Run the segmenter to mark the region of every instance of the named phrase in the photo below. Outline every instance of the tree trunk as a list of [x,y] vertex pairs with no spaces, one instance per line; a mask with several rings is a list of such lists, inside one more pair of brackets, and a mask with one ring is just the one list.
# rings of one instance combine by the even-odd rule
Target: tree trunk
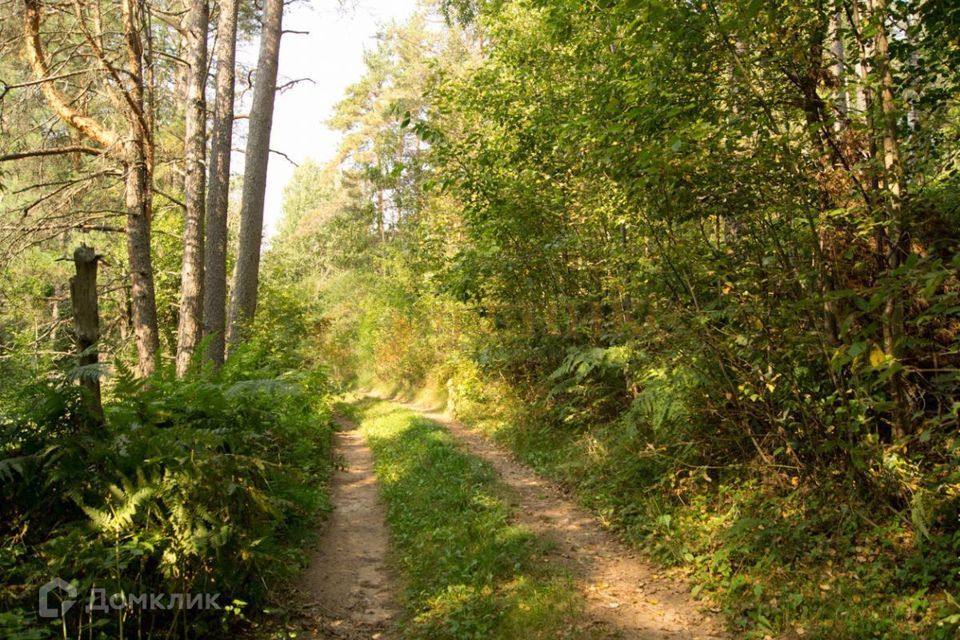
[[[131,309],[138,354],[137,373],[143,377],[155,372],[159,343],[151,252],[152,169],[153,161],[152,118],[145,108],[143,64],[143,25],[142,6],[134,0],[120,0],[125,51],[127,59],[126,82],[114,89],[122,95],[111,95],[115,104],[121,104],[130,129],[123,136],[76,108],[75,101],[63,95],[53,83],[41,43],[41,23],[43,6],[39,0],[26,0],[23,25],[25,56],[47,102],[57,116],[74,130],[95,143],[108,155],[118,160],[123,168],[125,179],[126,236],[131,283]],[[103,67],[109,66],[101,51],[95,50]]]
[[226,275],[227,231],[234,108],[234,88],[238,5],[237,0],[221,0],[218,24],[216,91],[215,110],[209,167],[209,176],[206,209],[206,240],[204,248],[203,310],[204,334],[209,340],[207,358],[219,366],[224,362],[226,321]]
[[[885,22],[888,15],[886,0],[868,0],[873,19],[876,23],[875,56],[879,81],[880,104],[882,124],[880,131],[884,156],[883,165],[884,196],[888,229],[886,236],[887,252],[886,261],[888,270],[893,271],[900,267],[909,252],[909,232],[903,207],[904,176],[897,130],[898,109],[893,91],[894,85],[889,54],[889,45]],[[890,291],[884,306],[883,317],[884,352],[899,360],[903,331],[903,307],[899,291]],[[902,437],[909,431],[907,411],[907,400],[902,373],[897,371],[890,378],[890,389],[895,403],[893,423],[895,436]]]
[[[57,282],[54,288],[51,316],[52,326],[49,338],[52,351],[58,348],[57,342],[60,336],[61,310],[61,302],[65,301],[68,288],[64,286],[61,282]],[[66,255],[69,241],[69,231],[66,231],[60,235],[59,242],[61,254]]]
[[141,34],[143,26],[140,6],[133,0],[123,0],[121,6],[128,63],[128,72],[131,80],[128,92],[130,135],[125,151],[125,200],[127,215],[126,230],[129,266],[131,271],[133,320],[138,352],[138,373],[142,376],[149,376],[156,370],[159,347],[159,339],[151,249],[152,195],[152,141],[144,101],[143,48]]
[[143,146],[133,139],[128,144],[134,159],[125,165],[126,236],[129,268],[131,273],[131,307],[138,358],[138,376],[149,376],[156,370],[159,342],[151,250],[151,220],[146,206],[147,200],[146,193],[150,183]]
[[282,31],[283,0],[266,0],[253,100],[250,117],[242,198],[238,253],[230,309],[228,341],[234,346],[241,338],[241,331],[253,319],[256,309],[265,193],[279,54]]
[[830,27],[831,35],[831,51],[833,58],[833,71],[836,81],[836,104],[837,116],[835,120],[834,128],[839,131],[843,126],[848,114],[847,90],[845,78],[846,74],[845,66],[846,60],[842,29],[843,25],[841,11],[837,10],[832,14]]
[[205,150],[205,132],[206,112],[205,93],[207,73],[207,32],[209,19],[207,0],[191,0],[186,34],[188,62],[188,90],[185,115],[184,247],[181,272],[181,290],[176,361],[176,374],[181,377],[187,371],[202,333],[202,302],[204,246]]
[[[97,290],[97,267],[98,257],[92,248],[83,245],[74,251],[76,275],[70,279],[70,287],[73,310],[76,342],[80,366],[96,365],[99,361],[98,352],[96,346],[100,336]],[[88,405],[91,415],[99,421],[103,419],[100,379],[97,372],[85,372],[81,377],[81,383],[89,392]]]
[[[385,214],[384,193],[384,189],[382,185],[377,185],[377,226],[379,238],[381,244],[385,242]],[[378,175],[382,180],[382,171]]]

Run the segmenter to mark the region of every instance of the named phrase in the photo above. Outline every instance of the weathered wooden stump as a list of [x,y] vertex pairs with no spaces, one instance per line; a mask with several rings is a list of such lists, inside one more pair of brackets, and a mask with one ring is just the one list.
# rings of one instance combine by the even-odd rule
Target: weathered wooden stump
[[[74,319],[74,327],[80,366],[96,365],[99,361],[97,345],[100,336],[97,285],[97,271],[99,258],[92,247],[82,245],[74,251],[76,275],[70,279],[70,288]],[[92,415],[101,420],[103,415],[99,375],[82,375],[80,383],[90,391],[90,410]]]

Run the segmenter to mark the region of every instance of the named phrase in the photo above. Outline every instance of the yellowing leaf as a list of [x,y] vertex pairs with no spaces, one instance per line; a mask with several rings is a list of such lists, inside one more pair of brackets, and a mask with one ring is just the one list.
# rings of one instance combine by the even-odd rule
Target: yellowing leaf
[[883,364],[886,358],[886,355],[883,350],[876,346],[875,345],[871,352],[869,358],[871,366],[878,367]]

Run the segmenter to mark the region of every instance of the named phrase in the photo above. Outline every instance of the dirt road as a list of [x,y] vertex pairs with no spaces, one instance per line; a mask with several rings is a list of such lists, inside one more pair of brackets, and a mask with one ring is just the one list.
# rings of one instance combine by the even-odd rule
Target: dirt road
[[571,571],[585,597],[588,615],[600,635],[613,634],[620,637],[648,640],[683,640],[727,638],[721,620],[691,598],[688,585],[643,560],[598,523],[596,519],[578,507],[553,484],[542,479],[500,447],[446,415],[407,405],[426,417],[443,425],[473,454],[488,461],[516,495],[515,514],[516,522],[553,543],[553,559]]
[[311,625],[315,638],[388,638],[399,611],[395,601],[396,585],[387,563],[389,540],[384,508],[379,499],[371,452],[353,424],[341,420],[340,431],[334,435],[334,454],[341,458],[345,468],[335,472],[331,482],[331,497],[334,508],[317,550],[312,553],[308,569],[301,580],[301,590],[307,602],[303,608],[308,618],[316,622]]

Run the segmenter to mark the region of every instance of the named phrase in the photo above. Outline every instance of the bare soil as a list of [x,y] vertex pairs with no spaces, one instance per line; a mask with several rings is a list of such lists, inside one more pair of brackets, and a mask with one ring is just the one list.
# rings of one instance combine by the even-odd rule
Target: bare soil
[[301,607],[309,630],[315,638],[380,639],[389,638],[400,611],[393,597],[397,591],[396,582],[388,566],[389,537],[385,521],[385,510],[379,498],[371,453],[355,425],[344,420],[339,422],[340,430],[334,434],[334,453],[344,462],[344,469],[336,472],[331,481],[331,497],[334,508],[317,548],[311,555],[308,568],[299,585],[305,604]]
[[679,576],[663,570],[642,559],[591,516],[577,506],[554,484],[541,478],[499,446],[446,415],[409,406],[426,417],[443,425],[473,454],[488,461],[516,496],[515,521],[551,543],[548,560],[568,568],[585,598],[588,621],[598,635],[649,640],[683,640],[728,638],[720,618],[691,597],[689,587]]

